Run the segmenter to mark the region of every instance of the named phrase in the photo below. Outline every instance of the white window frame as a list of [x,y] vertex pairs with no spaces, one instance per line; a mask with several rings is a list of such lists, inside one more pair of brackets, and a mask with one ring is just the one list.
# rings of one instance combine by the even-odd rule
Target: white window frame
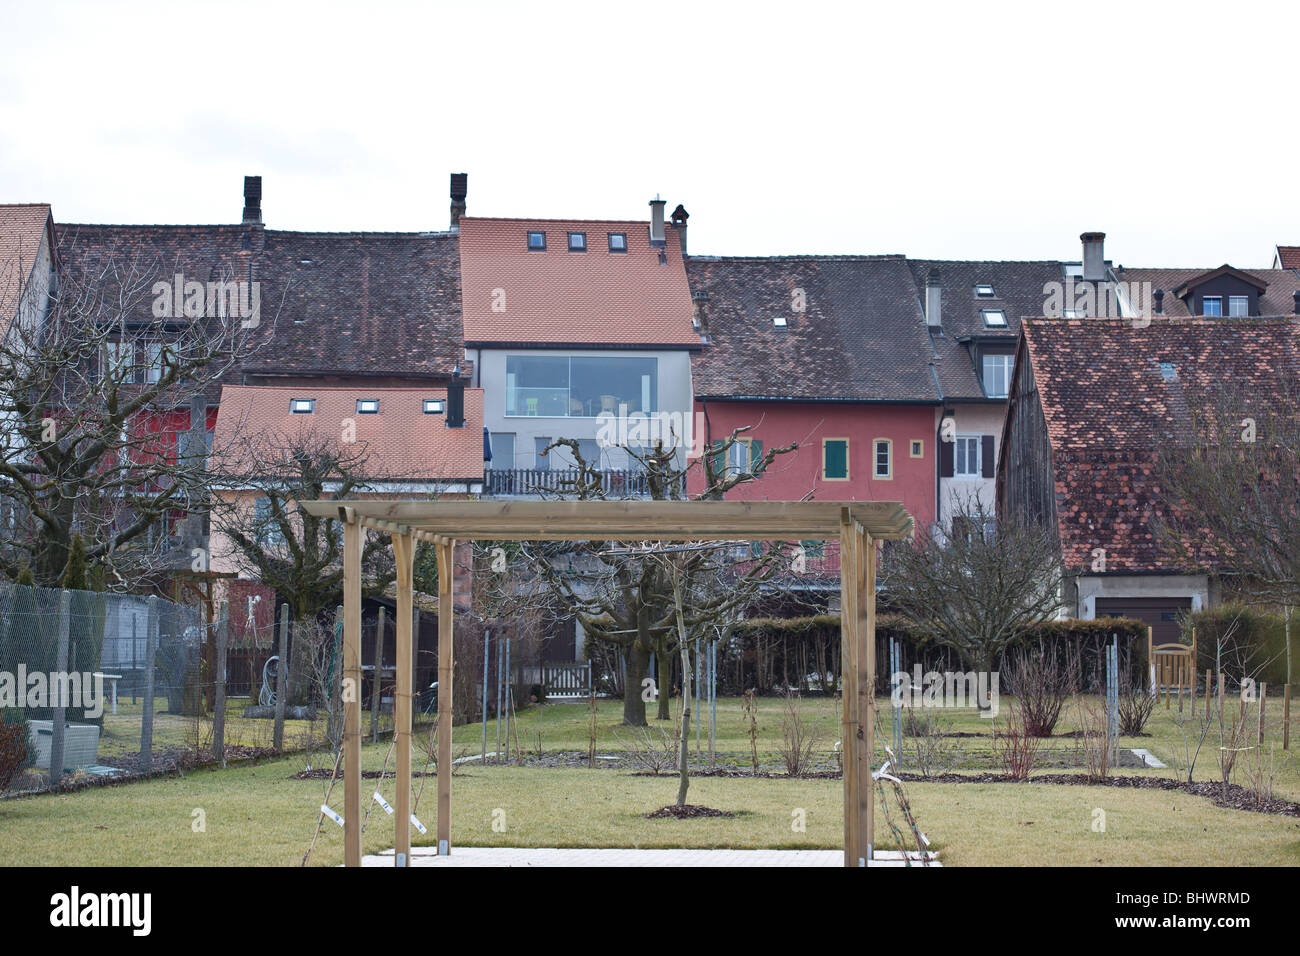
[[[1005,310],[1001,309],[982,309],[981,314],[985,327],[992,328],[1006,328],[1008,325]],[[995,320],[991,316],[999,317]]]
[[[1223,296],[1202,296],[1202,315],[1209,317],[1223,317]],[[1218,311],[1214,313],[1209,312],[1209,303],[1212,301],[1216,303]]]
[[[887,438],[875,438],[872,442],[872,476],[878,480],[892,480],[893,474],[893,464],[894,458],[893,453],[892,440]],[[882,445],[886,448],[886,470],[883,475],[880,471],[880,449]]]
[[[982,480],[982,452],[983,436],[979,434],[957,434],[955,438],[953,468],[953,479],[958,480]],[[971,459],[973,456],[973,470],[959,471],[959,464],[960,459],[958,452],[963,442],[973,443],[974,455],[966,455],[968,470],[971,466]]]
[[[1228,299],[1228,317],[1248,317],[1250,313],[1250,299],[1248,295],[1231,295],[1227,297]],[[1236,307],[1239,303],[1241,307],[1241,312],[1236,311]]]
[[[982,353],[981,359],[980,377],[986,396],[992,398],[1005,398],[1009,395],[1011,374],[1014,356],[1009,353]],[[1005,370],[1005,389],[1000,393],[995,393],[989,389],[987,369],[986,363],[991,359],[1000,359],[1002,366]]]

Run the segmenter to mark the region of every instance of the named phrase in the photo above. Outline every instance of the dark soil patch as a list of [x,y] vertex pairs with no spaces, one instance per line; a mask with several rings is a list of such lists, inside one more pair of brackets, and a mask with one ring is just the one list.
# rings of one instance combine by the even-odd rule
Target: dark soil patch
[[1219,783],[1202,781],[1190,783],[1165,777],[1114,776],[1101,781],[1094,781],[1081,774],[1045,774],[1032,776],[1027,780],[1017,780],[1005,774],[995,773],[967,774],[947,773],[928,778],[921,775],[903,772],[900,777],[908,782],[931,783],[1021,783],[1104,786],[1133,789],[1147,789],[1182,792],[1210,799],[1217,806],[1225,808],[1300,817],[1300,803],[1279,799],[1258,800],[1252,791],[1238,784],[1229,784],[1226,789]]
[[[690,777],[748,778],[761,779],[840,779],[842,773],[838,770],[823,770],[803,772],[793,776],[785,772],[760,770],[756,771],[751,768],[733,767],[718,767],[711,769],[691,769]],[[649,771],[638,771],[632,775],[641,776],[655,776]],[[668,776],[672,773],[663,773],[658,776]]]
[[704,817],[735,817],[733,812],[695,805],[679,806],[673,805],[664,807],[645,815],[648,819],[667,818],[682,819]]
[[[310,770],[304,770],[290,775],[289,779],[308,780],[329,780],[334,774],[332,768],[314,768]],[[379,779],[382,771],[367,770],[361,773],[362,779]],[[437,777],[436,771],[427,772],[412,770],[411,777]],[[391,779],[395,777],[394,769],[382,772],[382,776],[386,779]],[[337,776],[339,780],[343,779],[343,773],[341,768]]]

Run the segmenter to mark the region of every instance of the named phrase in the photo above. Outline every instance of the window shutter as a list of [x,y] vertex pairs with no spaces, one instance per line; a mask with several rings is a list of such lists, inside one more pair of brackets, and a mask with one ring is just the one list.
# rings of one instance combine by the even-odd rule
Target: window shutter
[[761,440],[754,439],[750,443],[750,453],[748,466],[750,473],[754,472],[762,458],[763,454],[763,444]]
[[981,440],[982,444],[981,453],[982,477],[987,478],[992,478],[995,474],[996,462],[994,450],[994,435],[982,435]]
[[[711,468],[715,480],[721,480],[725,473],[725,453],[720,450],[715,450],[711,456]],[[711,446],[715,449],[719,449],[723,446],[723,442],[719,441],[714,441]]]
[[946,478],[952,478],[954,475],[955,451],[955,441],[940,441],[939,445],[940,451],[939,459],[940,461],[940,476]]
[[847,450],[847,443],[842,440],[825,440],[824,445],[824,477],[828,479],[842,479],[847,477],[848,473]]

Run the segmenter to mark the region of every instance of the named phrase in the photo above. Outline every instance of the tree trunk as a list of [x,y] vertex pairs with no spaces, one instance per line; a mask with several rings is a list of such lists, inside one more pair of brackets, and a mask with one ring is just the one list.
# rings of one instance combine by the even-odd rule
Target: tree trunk
[[[683,636],[679,643],[682,672],[682,694],[683,704],[679,759],[679,783],[676,804],[680,808],[686,805],[686,798],[689,785],[688,762],[688,745],[691,722],[691,670],[689,658],[689,647]],[[679,629],[682,628],[680,617],[680,602],[679,605]]]
[[625,725],[637,727],[646,726],[645,703],[642,697],[642,682],[649,664],[649,653],[639,641],[633,641],[624,648],[625,669],[624,694],[624,710],[623,721]]
[[666,650],[666,643],[657,654],[658,676],[657,686],[658,694],[658,705],[657,720],[671,720],[671,679],[672,663],[671,654]]

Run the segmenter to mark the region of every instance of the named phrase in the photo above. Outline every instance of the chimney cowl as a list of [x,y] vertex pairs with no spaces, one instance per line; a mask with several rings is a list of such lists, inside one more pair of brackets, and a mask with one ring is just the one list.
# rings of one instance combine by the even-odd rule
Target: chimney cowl
[[1293,294],[1293,310],[1294,314],[1300,315],[1300,289],[1297,289]]
[[1163,301],[1165,293],[1163,289],[1157,289],[1153,292],[1154,308],[1155,314],[1163,314],[1164,310],[1163,305]]
[[261,213],[262,179],[260,175],[249,175],[244,177],[244,204],[242,220],[246,224],[260,224],[262,220]]
[[450,225],[452,230],[458,230],[459,220],[466,212],[467,181],[468,173],[452,173],[450,177]]

